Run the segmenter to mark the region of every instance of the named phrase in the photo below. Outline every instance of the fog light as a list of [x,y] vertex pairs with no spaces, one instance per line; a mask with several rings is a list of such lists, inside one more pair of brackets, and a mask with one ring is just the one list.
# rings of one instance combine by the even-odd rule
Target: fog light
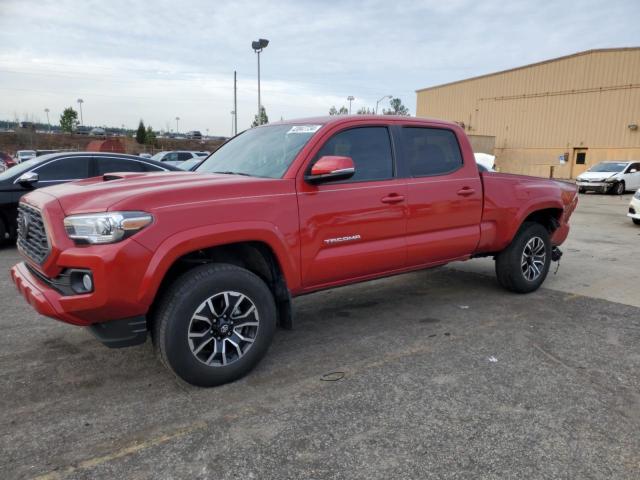
[[91,272],[87,270],[70,270],[70,286],[74,293],[79,294],[84,294],[92,292],[94,288],[93,282],[93,278]]
[[88,274],[84,274],[82,278],[82,283],[86,291],[91,291],[93,288],[93,284],[91,276]]

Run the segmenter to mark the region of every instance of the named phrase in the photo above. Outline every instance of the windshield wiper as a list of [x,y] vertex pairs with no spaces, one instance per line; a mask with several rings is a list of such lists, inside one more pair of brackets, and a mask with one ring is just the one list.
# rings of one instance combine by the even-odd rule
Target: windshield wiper
[[253,176],[247,173],[230,171],[215,171],[210,173],[221,174],[236,175],[249,176]]

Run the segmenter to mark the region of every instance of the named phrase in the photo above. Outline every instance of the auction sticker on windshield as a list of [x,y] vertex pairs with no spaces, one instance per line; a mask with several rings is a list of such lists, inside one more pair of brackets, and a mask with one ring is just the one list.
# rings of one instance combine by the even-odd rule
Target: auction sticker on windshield
[[291,128],[287,133],[287,134],[298,133],[314,133],[318,131],[321,127],[323,125],[296,125],[291,127]]

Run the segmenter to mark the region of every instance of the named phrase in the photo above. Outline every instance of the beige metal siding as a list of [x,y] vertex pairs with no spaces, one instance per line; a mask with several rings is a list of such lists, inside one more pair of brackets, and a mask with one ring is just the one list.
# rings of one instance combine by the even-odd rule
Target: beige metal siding
[[[640,130],[632,131],[627,126],[632,123],[640,124],[640,48],[588,52],[495,74],[417,91],[417,116],[445,119],[464,123],[468,134],[496,136],[497,165],[506,171],[547,175],[551,165],[556,166],[556,176],[570,176],[574,148],[588,148],[588,166],[604,158],[640,158]],[[569,164],[561,166],[557,158],[565,152],[569,153]]]

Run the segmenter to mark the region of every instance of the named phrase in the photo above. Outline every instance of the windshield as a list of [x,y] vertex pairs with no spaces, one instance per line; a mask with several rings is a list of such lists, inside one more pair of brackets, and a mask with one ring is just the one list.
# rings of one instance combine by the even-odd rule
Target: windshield
[[29,170],[40,163],[43,156],[38,158],[34,158],[29,160],[23,161],[1,173],[0,174],[0,181],[6,180],[12,178],[17,175],[19,175]]
[[250,129],[242,133],[223,145],[206,159],[196,170],[197,172],[237,174],[270,178],[281,178],[299,152],[314,134],[320,129],[321,125],[291,125],[274,125]]
[[629,164],[624,162],[602,162],[589,169],[590,172],[620,172]]
[[160,152],[150,157],[150,158],[157,161],[161,161],[164,156],[167,153],[165,152]]

